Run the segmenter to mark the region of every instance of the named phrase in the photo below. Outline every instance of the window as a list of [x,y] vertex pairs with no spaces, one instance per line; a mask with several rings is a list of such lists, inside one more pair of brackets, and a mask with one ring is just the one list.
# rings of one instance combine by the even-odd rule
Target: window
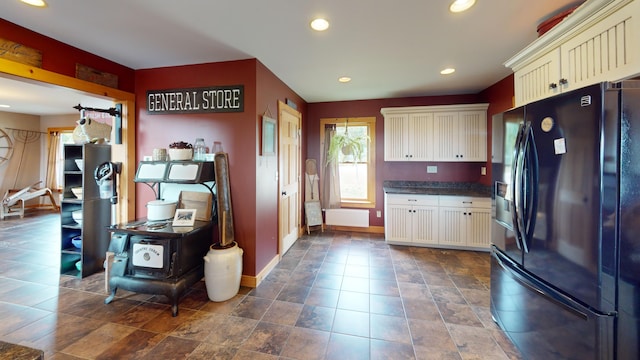
[[[341,205],[345,207],[356,207],[371,208],[375,207],[375,117],[367,117],[365,118],[341,118],[321,119],[321,148],[331,151],[335,151],[335,155],[329,154],[323,154],[323,164],[326,164],[326,159],[336,156],[338,161],[339,183]],[[348,146],[337,146],[332,149],[324,144],[327,138],[325,129],[334,129],[333,137],[346,137],[355,143],[355,150],[346,142]],[[343,145],[334,140],[334,144]]]
[[64,144],[73,144],[73,132],[74,128],[49,128],[48,131],[49,138],[48,143],[49,153],[47,163],[47,186],[53,190],[61,192],[64,184],[63,173],[64,175]]

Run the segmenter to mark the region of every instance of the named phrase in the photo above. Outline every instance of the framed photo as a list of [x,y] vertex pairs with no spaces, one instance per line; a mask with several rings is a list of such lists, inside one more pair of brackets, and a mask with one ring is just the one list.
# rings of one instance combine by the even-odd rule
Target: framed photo
[[195,222],[197,209],[176,209],[172,225],[175,226],[193,226]]
[[272,155],[276,155],[276,141],[277,137],[276,133],[277,123],[275,119],[270,118],[266,116],[262,116],[262,144],[261,151],[263,156]]

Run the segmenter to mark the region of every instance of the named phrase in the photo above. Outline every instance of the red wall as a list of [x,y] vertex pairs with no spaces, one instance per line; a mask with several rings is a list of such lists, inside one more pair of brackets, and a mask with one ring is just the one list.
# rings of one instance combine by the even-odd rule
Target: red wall
[[[255,235],[255,165],[256,159],[254,141],[256,132],[255,119],[255,100],[256,95],[255,72],[255,59],[231,62],[203,64],[140,70],[136,71],[136,108],[137,124],[136,135],[137,147],[136,151],[137,161],[141,160],[143,156],[152,154],[153,148],[167,148],[171,142],[182,141],[193,143],[197,137],[203,137],[208,147],[212,147],[214,141],[221,141],[225,152],[229,153],[229,170],[235,239],[245,251],[244,273],[255,273],[255,264],[252,260]],[[183,114],[149,115],[146,111],[146,91],[153,90],[215,86],[224,85],[244,85],[244,113]],[[136,188],[136,217],[146,216],[145,202],[153,199],[153,193],[145,184],[138,184]]]
[[[320,159],[320,118],[366,117],[376,117],[376,132],[375,136],[376,146],[376,207],[370,211],[370,226],[384,226],[384,214],[381,218],[376,217],[376,210],[383,211],[384,205],[383,180],[433,181],[454,182],[481,182],[480,167],[487,164],[481,163],[420,162],[384,162],[384,120],[380,112],[380,108],[389,107],[443,105],[474,103],[482,102],[480,96],[473,95],[463,95],[399,98],[335,102],[313,103],[308,105],[305,140],[306,139],[307,158]],[[438,165],[438,174],[427,174],[426,169],[427,165]]]
[[[193,143],[196,137],[203,137],[208,146],[212,147],[214,141],[220,141],[229,158],[229,172],[235,239],[244,252],[243,263],[243,274],[255,276],[277,255],[278,224],[277,220],[278,186],[275,175],[277,164],[277,156],[259,156],[261,118],[263,114],[270,114],[272,118],[277,119],[278,100],[284,101],[289,98],[301,105],[301,112],[305,111],[304,102],[256,59],[236,61],[140,70],[136,72],[137,146],[136,152],[138,162],[143,156],[152,154],[153,148],[162,147],[167,148],[170,143],[177,141]],[[244,85],[244,112],[237,113],[149,115],[146,111],[146,91],[151,90],[219,86],[225,85]],[[153,194],[145,184],[137,184],[137,217],[142,217],[146,215],[145,203],[153,198]]]
[[20,44],[33,49],[40,51],[42,55],[42,69],[68,76],[75,77],[76,71],[76,63],[91,67],[97,70],[113,74],[118,76],[118,89],[129,92],[134,92],[134,70],[79,49],[24,28],[0,18],[0,37]]
[[[511,74],[483,91],[479,95],[483,100],[483,102],[491,103],[487,112],[488,129],[489,129],[487,136],[488,150],[488,154],[491,154],[492,134],[492,116],[498,113],[503,112],[513,107],[514,99],[514,76]],[[482,178],[480,182],[486,185],[491,185],[491,172],[492,166],[487,166],[487,176]]]
[[[259,273],[277,253],[278,245],[278,202],[279,198],[278,185],[275,173],[278,169],[277,156],[271,155],[269,156],[258,156],[255,172],[256,182],[256,216],[255,220],[257,229],[255,241],[256,267]],[[288,99],[294,102],[302,115],[302,127],[303,133],[306,125],[305,115],[307,111],[307,104],[294,92],[261,63],[257,60],[256,73],[257,77],[256,120],[257,128],[261,129],[262,116],[265,115],[274,119],[278,119],[278,101],[284,102]],[[256,154],[260,154],[261,138],[261,131],[258,131],[254,140],[255,144]],[[304,147],[301,148],[303,160],[306,156]],[[304,134],[301,141],[304,146]]]

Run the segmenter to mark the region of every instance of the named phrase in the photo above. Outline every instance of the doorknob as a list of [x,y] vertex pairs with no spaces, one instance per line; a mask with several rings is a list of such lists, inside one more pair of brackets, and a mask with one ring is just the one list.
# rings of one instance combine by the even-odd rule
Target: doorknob
[[281,194],[283,195],[281,196],[286,196],[287,194],[286,190],[285,192],[284,190]]

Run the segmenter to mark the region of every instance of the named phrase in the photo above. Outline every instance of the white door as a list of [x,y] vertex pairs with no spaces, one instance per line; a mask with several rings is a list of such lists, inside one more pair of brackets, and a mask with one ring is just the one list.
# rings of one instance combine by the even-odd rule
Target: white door
[[278,105],[279,121],[279,186],[280,190],[279,213],[279,252],[280,256],[284,255],[297,239],[299,235],[301,211],[300,186],[300,173],[301,169],[300,156],[300,137],[301,115],[299,112],[280,101]]

